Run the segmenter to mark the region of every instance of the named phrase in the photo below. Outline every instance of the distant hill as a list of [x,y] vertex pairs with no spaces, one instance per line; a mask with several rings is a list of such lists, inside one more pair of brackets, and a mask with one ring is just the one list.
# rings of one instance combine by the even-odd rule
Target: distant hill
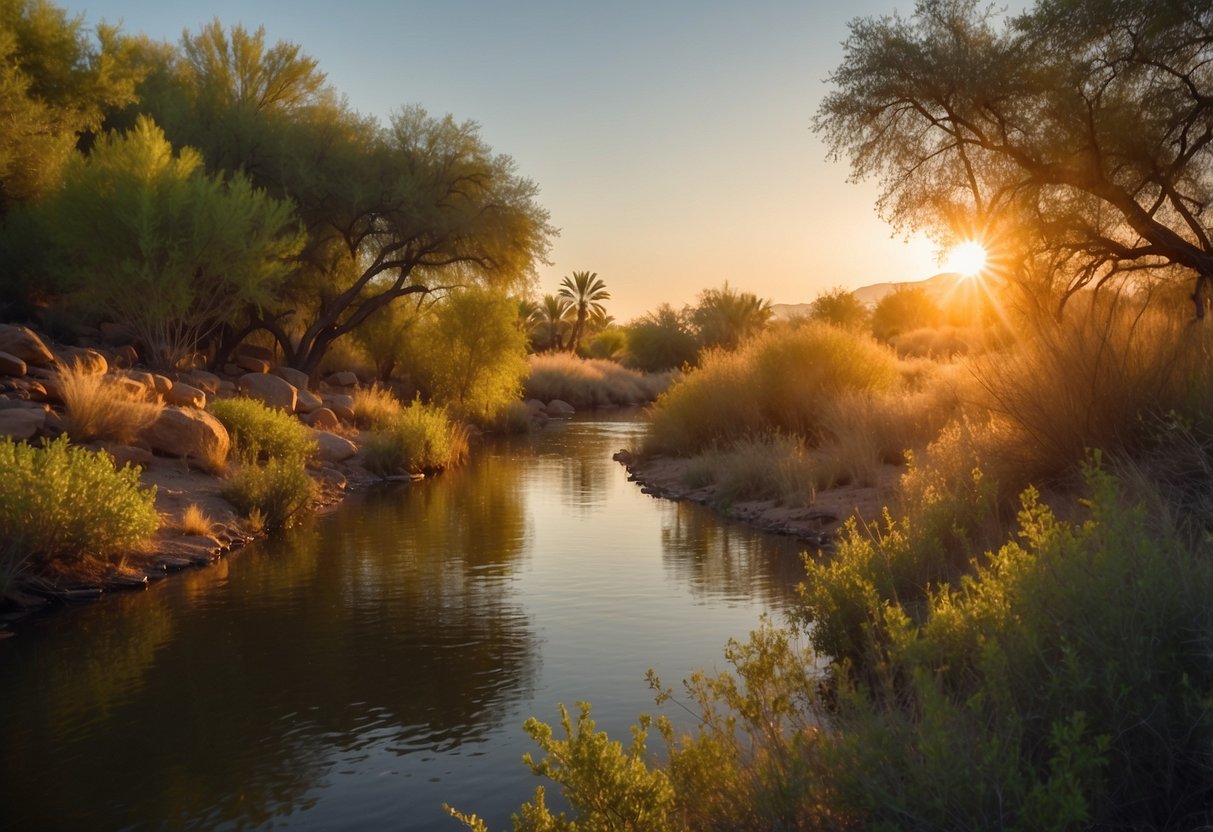
[[[900,288],[921,287],[934,297],[940,299],[948,295],[963,278],[959,273],[949,272],[938,274],[920,281],[888,282],[861,287],[852,292],[861,302],[870,307],[874,307],[887,295]],[[796,303],[792,304],[780,303],[771,305],[774,320],[781,320],[807,316],[811,309],[811,303]]]

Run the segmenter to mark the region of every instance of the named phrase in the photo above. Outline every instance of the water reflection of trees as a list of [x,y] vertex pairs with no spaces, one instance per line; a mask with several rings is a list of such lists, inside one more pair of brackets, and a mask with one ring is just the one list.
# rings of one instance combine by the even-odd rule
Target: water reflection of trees
[[804,576],[801,554],[804,546],[791,539],[762,533],[735,523],[722,522],[719,517],[697,505],[679,502],[670,506],[661,534],[665,567],[698,594],[719,597],[758,598],[768,605],[781,606],[795,599],[795,586]]
[[418,764],[419,751],[443,751],[483,736],[502,722],[510,704],[529,694],[537,671],[536,645],[528,617],[509,600],[509,581],[529,534],[516,478],[486,459],[476,469],[413,487],[366,494],[340,510],[233,562],[233,579],[196,592],[190,582],[207,579],[209,570],[176,578],[168,590],[83,612],[62,639],[22,637],[39,656],[20,657],[18,674],[5,673],[0,701],[0,805],[20,807],[13,828],[150,822],[199,828],[231,824],[254,826],[307,807],[335,773],[358,765],[371,750],[397,755],[400,770]]

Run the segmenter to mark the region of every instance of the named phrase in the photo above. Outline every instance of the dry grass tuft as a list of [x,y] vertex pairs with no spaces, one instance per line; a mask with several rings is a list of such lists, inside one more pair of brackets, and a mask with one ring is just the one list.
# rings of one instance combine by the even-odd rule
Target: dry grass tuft
[[603,359],[584,359],[568,353],[549,353],[530,357],[530,374],[524,385],[524,396],[544,401],[563,400],[577,408],[588,408],[607,405],[634,405],[653,401],[670,386],[675,375],[671,372],[648,374],[626,368],[615,362]]
[[184,535],[209,535],[213,527],[214,523],[212,519],[206,515],[198,505],[191,503],[184,511],[178,527],[180,532]]
[[156,419],[164,405],[155,394],[147,391],[140,393],[109,376],[90,374],[77,363],[60,370],[58,381],[65,406],[65,420],[67,431],[74,440],[84,442],[100,439],[129,444]]
[[366,388],[358,388],[353,394],[353,408],[356,423],[362,428],[383,429],[399,418],[405,407],[390,390],[377,386]]

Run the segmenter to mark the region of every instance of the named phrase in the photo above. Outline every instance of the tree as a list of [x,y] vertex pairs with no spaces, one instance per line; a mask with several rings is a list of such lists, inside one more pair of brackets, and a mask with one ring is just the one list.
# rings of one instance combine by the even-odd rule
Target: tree
[[420,335],[421,355],[415,374],[429,394],[438,401],[455,405],[461,412],[482,423],[490,421],[506,404],[519,398],[529,366],[526,359],[526,336],[517,325],[517,304],[507,296],[482,288],[469,288],[453,291],[449,297],[434,305],[424,321]]
[[866,329],[871,313],[867,306],[851,292],[841,287],[837,287],[820,294],[811,304],[809,317],[815,320],[821,320],[846,329]]
[[98,130],[107,109],[132,102],[138,72],[127,59],[125,47],[114,26],[97,26],[95,45],[83,33],[82,17],[68,18],[65,12],[44,0],[0,0],[0,131],[0,217],[15,203],[35,198],[53,187],[83,132]]
[[625,362],[628,366],[648,372],[655,372],[695,364],[698,356],[698,343],[691,329],[687,314],[676,311],[668,304],[663,304],[654,311],[631,323],[627,328],[628,351]]
[[545,295],[539,308],[536,344],[542,344],[542,350],[559,351],[564,348],[564,333],[572,329],[571,317],[573,306],[568,299],[560,295]]
[[734,290],[726,283],[722,288],[704,290],[699,297],[699,304],[691,311],[691,321],[697,331],[700,345],[705,348],[718,347],[731,350],[736,349],[744,340],[761,331],[769,321],[772,314],[770,301],[761,299],[752,293]]
[[876,338],[887,341],[899,335],[916,329],[938,327],[943,323],[944,315],[938,305],[921,286],[901,286],[883,297],[873,311],[871,318],[872,332]]
[[272,333],[281,345],[288,364],[312,373],[332,342],[357,328],[381,308],[407,295],[477,282],[503,287],[525,283],[545,256],[553,230],[537,200],[536,184],[517,175],[510,157],[494,153],[480,138],[477,124],[432,117],[419,107],[403,108],[386,127],[350,111],[325,83],[314,62],[291,43],[265,47],[264,34],[233,27],[229,35],[216,22],[183,39],[181,56],[149,74],[149,106],[164,115],[170,136],[187,136],[226,169],[239,168],[273,193],[294,200],[309,233],[297,276],[281,291],[277,305],[251,323]]
[[599,318],[605,317],[605,308],[601,302],[610,299],[610,294],[606,290],[605,283],[593,272],[574,272],[572,276],[563,278],[559,295],[569,300],[576,311],[576,317],[569,340],[568,346],[569,352],[577,352],[585,330],[587,318],[591,316]]
[[271,304],[275,291],[295,268],[292,261],[303,245],[303,235],[289,203],[272,198],[241,176],[206,175],[200,155],[187,147],[176,154],[157,126],[149,118],[140,118],[130,133],[100,135],[88,156],[77,153],[67,162],[61,187],[35,207],[36,221],[51,243],[56,279],[98,314],[128,325],[145,347],[145,358],[156,368],[169,369],[224,324],[233,324],[248,308]]
[[862,18],[853,22],[841,66],[830,76],[834,87],[817,112],[814,128],[824,134],[834,158],[849,157],[854,179],[878,177],[883,191],[878,207],[900,229],[926,228],[943,238],[980,236],[995,260],[1017,252],[1057,283],[1060,303],[1083,287],[1141,273],[1171,270],[1195,277],[1192,298],[1198,319],[1205,315],[1207,287],[1213,275],[1213,244],[1204,211],[1213,200],[1213,8],[1206,0],[1038,0],[1034,8],[999,27],[999,15],[974,0],[919,0],[913,17]]

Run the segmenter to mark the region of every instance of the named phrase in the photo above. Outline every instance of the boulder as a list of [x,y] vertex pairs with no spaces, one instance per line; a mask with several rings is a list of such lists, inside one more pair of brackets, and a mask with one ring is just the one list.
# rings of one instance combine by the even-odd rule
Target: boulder
[[355,386],[358,382],[356,374],[350,371],[340,371],[332,374],[327,377],[326,381],[331,385],[342,388]]
[[278,367],[272,371],[277,375],[290,383],[301,391],[308,389],[309,383],[309,378],[307,374],[294,368],[286,367]]
[[8,352],[0,351],[0,374],[8,376],[21,377],[27,375],[27,363],[22,359]]
[[271,366],[269,361],[251,356],[245,355],[236,355],[234,361],[235,364],[242,369],[250,373],[264,374],[269,372]]
[[235,351],[238,356],[245,356],[261,360],[267,363],[272,363],[274,359],[274,353],[270,348],[249,344],[242,343],[237,347]]
[[134,366],[139,360],[138,354],[134,346],[128,344],[113,348],[115,366],[128,368]]
[[183,383],[177,382],[163,395],[167,404],[183,407],[205,408],[207,401],[206,395],[202,390]]
[[145,467],[152,462],[153,456],[151,452],[146,449],[127,445],[103,444],[98,447],[109,455],[113,461],[115,469],[119,470],[127,466],[136,466]]
[[35,436],[45,424],[46,414],[44,410],[29,408],[14,408],[10,409],[0,410],[0,436],[9,436],[16,440],[27,440]]
[[330,409],[326,407],[320,407],[301,416],[301,421],[310,426],[323,430],[330,430],[338,427],[340,423],[335,413]]
[[544,412],[545,406],[543,402],[537,399],[530,398],[532,399],[526,399],[524,403],[526,407],[532,414]]
[[325,394],[322,398],[324,406],[331,410],[340,420],[348,422],[353,422],[354,418],[353,403],[352,397],[342,394]]
[[313,429],[312,434],[318,445],[318,459],[327,462],[342,462],[354,456],[359,448],[349,440],[324,430]]
[[104,355],[98,351],[90,348],[68,347],[58,348],[56,359],[60,366],[66,368],[72,368],[87,375],[105,375],[109,369],[109,363]]
[[0,350],[14,356],[31,365],[48,366],[54,361],[54,356],[40,337],[27,327],[15,325],[0,324]]
[[226,429],[219,420],[204,410],[167,406],[141,437],[153,451],[170,456],[209,459],[215,448],[227,448],[230,444],[230,438]]
[[136,398],[146,398],[149,392],[151,392],[147,386],[139,380],[131,377],[114,376],[109,380],[115,387],[122,390],[129,395]]
[[187,379],[189,383],[209,394],[213,394],[217,393],[222,382],[219,376],[204,370],[193,370],[188,375]]
[[174,386],[174,382],[166,376],[158,374],[153,374],[152,378],[155,391],[162,396],[166,395]]
[[571,404],[559,399],[554,399],[545,405],[545,411],[549,416],[564,417],[574,415],[575,409]]
[[245,374],[246,371],[236,364],[230,362],[224,364],[222,370],[223,375],[232,378],[237,378]]
[[149,392],[157,392],[155,386],[153,374],[149,372],[136,370],[127,370],[124,374],[125,378],[137,383],[145,390]]
[[297,393],[296,412],[303,414],[310,413],[324,406],[321,398],[304,388],[297,388]]
[[251,372],[242,376],[239,380],[239,388],[242,393],[248,396],[259,400],[271,407],[285,410],[291,413],[295,411],[298,395],[294,386],[280,377],[263,373],[255,373]]

